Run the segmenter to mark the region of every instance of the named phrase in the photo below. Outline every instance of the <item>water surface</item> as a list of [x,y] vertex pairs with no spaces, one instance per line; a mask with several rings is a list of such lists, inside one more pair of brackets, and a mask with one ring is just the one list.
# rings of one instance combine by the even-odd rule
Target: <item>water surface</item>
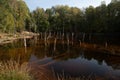
[[37,40],[33,39],[27,40],[27,46],[25,49],[24,44],[22,39],[18,41],[10,44],[5,45],[0,47],[0,60],[4,60],[15,59],[15,60],[20,59],[21,62],[35,62],[36,64],[40,66],[43,65],[50,70],[55,70],[53,71],[57,74],[63,74],[64,72],[64,76],[78,77],[82,75],[82,76],[86,76],[91,75],[98,77],[104,77],[104,79],[112,80],[119,80],[120,78],[120,56],[116,56],[105,54],[98,52],[87,50],[78,46],[76,48],[76,46],[71,44],[69,45],[66,43],[60,42],[56,44],[50,43],[49,44],[45,46],[45,45],[42,40]]

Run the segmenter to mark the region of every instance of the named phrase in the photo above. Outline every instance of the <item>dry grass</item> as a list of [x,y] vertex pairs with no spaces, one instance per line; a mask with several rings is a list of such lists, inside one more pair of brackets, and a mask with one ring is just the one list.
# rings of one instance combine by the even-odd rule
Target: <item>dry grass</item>
[[[74,78],[75,77],[65,76],[63,75],[65,74],[61,75],[56,75],[58,76],[52,75],[56,73],[53,72],[49,74],[48,70],[47,72],[46,69],[41,69],[41,68],[40,66],[36,68],[36,67],[34,68],[38,70],[36,70],[32,71],[32,73],[31,72],[31,68],[29,68],[27,63],[19,64],[21,63],[11,60],[10,61],[0,62],[0,80],[94,80],[96,80],[91,77],[92,76],[84,77],[85,76]],[[32,74],[35,76],[32,76],[31,76],[30,73]],[[34,77],[34,79],[32,78]]]
[[28,67],[27,63],[21,64],[18,62],[10,60],[11,61],[0,62],[0,80],[32,80],[32,78],[29,74],[30,69]]

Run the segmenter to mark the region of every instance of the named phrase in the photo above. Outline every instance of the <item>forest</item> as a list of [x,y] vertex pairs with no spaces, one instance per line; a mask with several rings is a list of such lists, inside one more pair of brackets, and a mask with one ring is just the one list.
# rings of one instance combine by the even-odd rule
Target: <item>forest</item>
[[[0,0],[0,80],[120,80],[120,0],[113,0],[108,4],[105,3],[110,0],[101,0],[101,4],[97,7],[91,6],[85,8],[71,7],[67,5],[57,5],[50,8],[44,9],[39,7],[32,11],[29,8],[24,0]],[[29,0],[32,4],[35,0],[30,0]],[[85,0],[85,2],[90,1],[94,1],[92,0]],[[37,2],[44,0],[36,0]],[[45,0],[46,2],[50,0]]]
[[0,32],[3,33],[13,33],[25,31],[36,32],[36,33],[45,32],[75,32],[96,33],[119,33],[120,31],[120,1],[118,0],[112,0],[110,4],[106,5],[105,1],[102,1],[100,6],[95,7],[91,6],[84,8],[81,9],[76,7],[70,7],[66,5],[60,5],[54,6],[51,8],[45,10],[42,8],[37,8],[36,10],[32,11],[30,11],[28,7],[24,1],[22,0],[0,0]]

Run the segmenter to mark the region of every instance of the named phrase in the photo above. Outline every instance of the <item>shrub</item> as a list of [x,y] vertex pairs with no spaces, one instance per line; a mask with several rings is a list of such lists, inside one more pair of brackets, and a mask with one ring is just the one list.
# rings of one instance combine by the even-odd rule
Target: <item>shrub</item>
[[29,73],[30,69],[27,64],[27,63],[20,64],[20,63],[15,61],[9,60],[11,61],[0,62],[0,80],[32,80],[32,78]]

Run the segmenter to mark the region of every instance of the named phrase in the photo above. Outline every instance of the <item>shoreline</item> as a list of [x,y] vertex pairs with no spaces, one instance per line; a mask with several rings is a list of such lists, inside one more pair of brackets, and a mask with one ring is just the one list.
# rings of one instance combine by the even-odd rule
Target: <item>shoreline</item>
[[32,38],[34,36],[38,36],[40,34],[31,32],[23,31],[22,33],[10,34],[4,33],[0,33],[0,45],[2,45],[6,44],[11,43],[16,40],[21,39],[28,38]]
[[[106,44],[108,45],[104,44],[97,44],[93,43],[81,42],[74,42],[75,45],[74,46],[72,40],[71,42],[70,40],[68,44],[68,41],[63,41],[65,42],[61,44],[67,43],[65,44],[69,45],[73,45],[73,47],[75,47],[80,49],[89,50],[95,52],[99,52],[103,54],[107,54],[116,56],[120,56],[120,46],[116,45],[114,45]],[[50,38],[48,42],[51,43],[55,44],[53,37],[51,40]],[[56,43],[61,43],[61,41],[59,40],[57,40]],[[40,44],[41,42],[41,45],[44,41],[45,40],[41,40]]]
[[[86,43],[82,42],[84,43],[80,43],[76,45],[76,47],[83,48],[83,49],[92,51],[99,52],[106,54],[117,55],[115,56],[120,56],[120,46],[106,44],[104,45],[96,44]],[[11,43],[16,40],[20,39],[24,39],[25,37],[25,39],[34,37],[35,36],[40,36],[38,35],[40,34],[31,32],[25,31],[21,32],[23,33],[10,34],[4,33],[0,33],[0,45],[2,45],[6,44]],[[50,42],[54,43],[54,39],[52,38],[53,39],[49,39],[49,43]],[[69,44],[72,44],[71,40]],[[59,43],[59,41],[56,42]]]
[[120,56],[120,46],[111,45],[107,46],[96,44],[85,43],[81,43],[80,48],[82,48],[86,50],[94,51],[95,52],[99,52],[104,54],[108,54],[116,56]]

